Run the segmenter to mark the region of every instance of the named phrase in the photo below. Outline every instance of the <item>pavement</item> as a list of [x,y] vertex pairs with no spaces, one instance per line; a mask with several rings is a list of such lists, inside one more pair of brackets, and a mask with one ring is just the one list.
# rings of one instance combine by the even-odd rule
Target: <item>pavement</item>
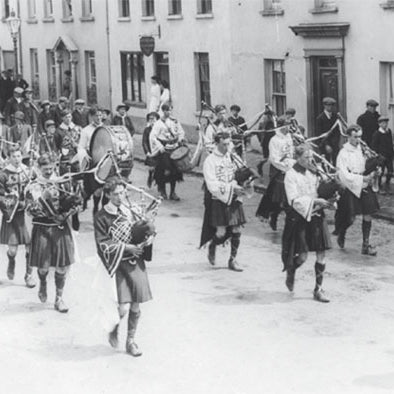
[[[394,224],[394,195],[380,195],[379,193],[378,198],[380,205],[380,211],[373,217],[384,220]],[[256,138],[252,138],[252,150],[246,153],[246,161],[249,167],[256,169],[258,163],[262,160],[262,156],[260,146]],[[134,137],[135,146],[134,150],[135,156],[135,160],[142,162],[145,160],[145,155],[142,148],[142,134],[135,134]],[[269,169],[267,164],[263,166],[263,178],[255,181],[255,191],[261,194],[265,192],[268,181],[268,173]],[[193,169],[189,174],[203,178],[202,167],[200,166]],[[191,151],[194,152],[196,148],[196,144],[189,144]],[[394,193],[394,185],[391,185],[393,191]]]
[[[53,309],[54,292],[53,273],[48,278],[48,303],[41,304],[37,296],[37,289],[27,289],[24,285],[23,253],[18,252],[15,281],[6,280],[6,248],[0,245],[0,392],[18,394],[122,394],[131,392],[137,394],[354,394],[394,393],[394,342],[393,325],[394,305],[392,301],[394,278],[392,251],[392,225],[380,220],[373,221],[371,241],[378,247],[379,256],[375,258],[360,255],[361,221],[359,217],[349,231],[345,250],[340,250],[335,245],[327,254],[324,287],[331,303],[322,305],[311,298],[314,285],[313,253],[297,274],[294,294],[289,293],[285,286],[280,257],[281,231],[274,232],[253,215],[261,195],[255,194],[243,202],[248,223],[243,229],[238,259],[245,272],[237,273],[227,270],[229,246],[218,248],[216,265],[212,267],[207,261],[205,249],[198,249],[203,210],[203,196],[200,177],[188,176],[177,188],[181,202],[163,201],[156,219],[157,236],[154,245],[153,261],[147,264],[154,299],[141,306],[142,314],[136,339],[144,355],[136,359],[124,353],[126,322],[122,322],[120,348],[116,351],[107,344],[106,333],[117,310],[111,284],[97,257],[93,232],[91,208],[81,214],[81,230],[74,234],[79,259],[71,268],[65,287],[64,300],[70,308],[69,314],[60,314]],[[144,185],[147,175],[145,166],[137,162],[131,175],[135,185]],[[283,229],[284,219],[282,214],[279,219],[279,229]],[[333,213],[329,211],[328,218],[332,225]]]

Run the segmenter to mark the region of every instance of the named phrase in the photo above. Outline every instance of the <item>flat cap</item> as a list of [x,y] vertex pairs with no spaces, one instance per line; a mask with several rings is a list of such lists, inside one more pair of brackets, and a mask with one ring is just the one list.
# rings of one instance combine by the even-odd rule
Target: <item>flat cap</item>
[[221,111],[226,109],[226,106],[223,104],[219,104],[214,107],[216,108],[214,108],[216,113],[222,112]]
[[289,123],[286,118],[286,117],[282,115],[283,116],[280,116],[277,120],[277,126],[280,127],[284,126],[289,124]]
[[62,111],[61,112],[61,117],[67,116],[67,115],[71,114],[71,111],[67,109],[66,109]]
[[230,111],[233,111],[240,112],[241,110],[240,106],[236,104],[232,105],[231,104]]
[[46,128],[52,125],[55,126],[55,122],[51,119],[47,120],[44,124],[45,129]]
[[85,103],[86,102],[82,99],[80,98],[76,100],[75,101],[75,105],[84,105]]
[[379,123],[383,121],[389,121],[389,117],[387,116],[385,116],[381,115],[378,119],[378,121]]
[[19,111],[17,111],[14,113],[14,117],[15,119],[24,120],[24,116],[25,117],[23,112]]
[[27,87],[24,91],[24,93],[33,93],[33,90],[32,89],[28,87],[28,89]]
[[377,107],[379,104],[376,100],[372,99],[369,99],[366,103],[367,106]]
[[68,98],[64,96],[60,96],[58,99],[58,102],[68,102]]
[[117,111],[121,108],[126,108],[127,109],[128,108],[126,104],[122,103],[118,105],[117,104],[116,111]]
[[16,87],[15,89],[14,87],[14,93],[17,93],[21,94],[25,91],[20,87]]
[[325,99],[324,97],[322,101],[323,103],[324,104],[336,104],[336,100],[334,98],[330,97],[325,97]]
[[41,103],[41,107],[43,107],[47,105],[51,105],[50,104],[49,100],[43,100]]
[[294,116],[296,114],[296,110],[293,108],[287,108],[285,112],[285,114],[289,114]]

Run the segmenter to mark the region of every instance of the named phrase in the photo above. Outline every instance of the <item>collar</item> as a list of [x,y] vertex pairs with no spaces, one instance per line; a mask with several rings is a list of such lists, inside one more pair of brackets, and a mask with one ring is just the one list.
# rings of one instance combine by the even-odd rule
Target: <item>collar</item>
[[66,125],[62,122],[59,126],[60,129],[65,130],[69,130],[70,128],[73,129],[75,128],[75,125],[72,121],[68,126]]
[[118,212],[120,208],[116,207],[110,200],[104,207],[105,211],[110,214],[113,215],[118,215]]
[[333,115],[332,111],[331,113],[326,110],[324,110],[324,112],[327,118],[330,119],[331,119]]
[[388,134],[389,130],[388,129],[386,130],[382,129],[384,128],[379,127],[378,131],[383,134]]
[[348,142],[346,142],[343,146],[343,147],[346,151],[351,152],[361,151],[361,146],[360,144],[356,147],[351,144]]
[[298,163],[297,162],[293,165],[293,169],[297,172],[303,174],[307,173],[306,172],[306,168],[305,168]]
[[213,151],[213,153],[216,157],[217,156],[221,158],[223,158],[229,155],[231,153],[229,152],[228,152],[224,154],[222,154],[218,149],[216,145]]

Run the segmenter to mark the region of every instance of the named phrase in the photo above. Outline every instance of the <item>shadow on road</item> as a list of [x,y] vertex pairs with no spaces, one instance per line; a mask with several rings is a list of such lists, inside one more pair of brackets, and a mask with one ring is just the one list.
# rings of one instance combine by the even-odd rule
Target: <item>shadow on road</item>
[[0,309],[1,314],[4,318],[4,316],[9,316],[28,313],[31,312],[41,312],[45,310],[53,310],[53,305],[50,303],[44,304],[38,303],[29,302],[27,303],[19,304],[19,303],[3,305]]

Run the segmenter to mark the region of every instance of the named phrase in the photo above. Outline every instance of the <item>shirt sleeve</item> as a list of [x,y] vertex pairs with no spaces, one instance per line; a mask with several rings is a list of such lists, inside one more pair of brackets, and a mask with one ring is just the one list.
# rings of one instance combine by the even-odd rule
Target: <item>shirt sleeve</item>
[[149,138],[150,145],[153,156],[157,155],[161,149],[162,150],[164,148],[163,144],[158,140],[158,136],[160,131],[160,127],[159,122],[156,122],[153,126]]
[[289,170],[294,165],[295,161],[293,158],[284,156],[287,154],[289,154],[292,152],[283,152],[282,145],[276,138],[271,138],[269,145],[269,160],[272,165],[279,170],[285,172]]
[[361,194],[363,186],[363,175],[352,173],[349,168],[350,167],[349,158],[345,151],[341,150],[338,155],[336,165],[337,165],[339,177],[342,183],[355,195],[359,198]]

